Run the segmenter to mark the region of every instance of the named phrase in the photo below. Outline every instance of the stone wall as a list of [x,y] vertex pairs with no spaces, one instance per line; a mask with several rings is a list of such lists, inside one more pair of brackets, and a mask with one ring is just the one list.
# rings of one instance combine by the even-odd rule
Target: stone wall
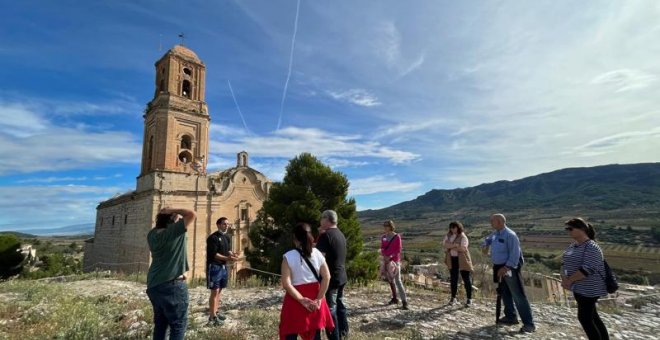
[[133,193],[102,202],[97,209],[97,216],[94,239],[85,243],[84,268],[86,272],[97,269],[103,269],[126,272],[146,271],[150,258],[146,241],[146,235],[153,224],[154,206],[153,195],[137,195]]

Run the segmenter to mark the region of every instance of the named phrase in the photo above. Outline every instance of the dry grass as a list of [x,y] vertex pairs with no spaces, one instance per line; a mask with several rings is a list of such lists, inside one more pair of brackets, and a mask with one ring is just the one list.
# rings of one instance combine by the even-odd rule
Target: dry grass
[[[18,294],[18,298],[3,304],[0,314],[5,321],[0,328],[1,336],[10,339],[41,338],[64,339],[95,339],[103,337],[116,338],[122,338],[121,334],[128,334],[129,328],[134,322],[146,321],[152,318],[151,307],[148,303],[107,296],[95,297],[87,297],[75,295],[64,289],[60,284],[32,281],[14,281],[3,283],[0,287],[1,296]],[[143,311],[130,320],[125,317],[126,312],[136,310]],[[135,336],[147,335],[136,332]]]

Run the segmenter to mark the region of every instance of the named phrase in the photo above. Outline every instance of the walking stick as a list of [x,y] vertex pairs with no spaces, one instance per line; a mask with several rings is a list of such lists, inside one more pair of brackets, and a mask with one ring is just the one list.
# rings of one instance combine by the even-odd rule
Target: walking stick
[[502,289],[501,278],[499,278],[498,283],[496,290],[497,295],[496,300],[496,325],[498,324],[501,313],[502,295]]

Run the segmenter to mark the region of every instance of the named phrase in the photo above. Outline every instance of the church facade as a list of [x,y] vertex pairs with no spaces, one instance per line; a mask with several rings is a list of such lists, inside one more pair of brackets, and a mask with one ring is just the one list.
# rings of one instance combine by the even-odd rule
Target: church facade
[[85,241],[83,266],[85,271],[108,270],[127,272],[146,272],[151,259],[146,236],[155,223],[156,214],[162,207],[179,207],[191,209],[197,212],[197,218],[192,227],[188,229],[188,261],[190,265],[189,277],[205,277],[206,237],[216,231],[215,221],[222,216],[227,217],[232,225],[231,232],[233,252],[240,253],[240,261],[230,268],[233,274],[249,265],[245,260],[244,249],[250,247],[248,236],[250,227],[267,196],[272,183],[267,177],[249,166],[248,152],[238,152],[235,167],[207,175],[205,168],[209,150],[209,133],[210,117],[205,99],[205,65],[193,51],[181,45],[176,45],[156,62],[155,96],[147,105],[144,116],[144,131],[141,170],[137,179],[136,190],[104,201],[98,205],[94,237]]

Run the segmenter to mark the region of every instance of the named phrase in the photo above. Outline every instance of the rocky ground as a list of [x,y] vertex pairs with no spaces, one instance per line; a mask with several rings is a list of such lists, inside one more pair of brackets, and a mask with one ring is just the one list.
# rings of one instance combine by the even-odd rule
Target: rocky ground
[[[442,293],[410,288],[409,293],[410,310],[406,311],[384,304],[389,300],[385,284],[376,283],[370,287],[350,288],[346,290],[346,300],[349,307],[349,321],[353,339],[586,339],[576,319],[576,310],[572,308],[536,303],[532,306],[538,329],[536,333],[526,335],[518,334],[519,326],[494,326],[494,300],[478,299],[470,308],[459,305],[446,305],[447,297]],[[84,334],[94,334],[100,338],[148,338],[151,326],[151,314],[144,284],[110,279],[93,279],[68,282],[49,282],[40,300],[39,293],[7,283],[0,284],[0,303],[4,306],[0,313],[0,338],[29,338],[52,333],[54,338],[85,338]],[[203,286],[190,289],[190,319],[187,339],[268,339],[277,338],[277,327],[283,292],[279,287],[230,288],[223,293],[222,310],[227,319],[222,326],[211,327],[206,324],[206,312],[208,292]],[[611,339],[655,339],[660,332],[660,301],[657,297],[635,302],[635,307],[610,304],[600,306],[602,318],[608,327]],[[83,311],[81,315],[100,314],[99,321],[90,320],[87,326],[57,331],[41,325],[38,320],[63,319],[51,302],[60,301],[55,294],[76,298],[61,300],[72,304],[66,308],[72,316],[80,304],[88,303],[92,311]],[[71,327],[70,323],[82,322],[83,316],[62,322],[62,327]],[[94,322],[111,322],[106,328],[97,330],[92,327]],[[28,329],[43,329],[35,335]]]

